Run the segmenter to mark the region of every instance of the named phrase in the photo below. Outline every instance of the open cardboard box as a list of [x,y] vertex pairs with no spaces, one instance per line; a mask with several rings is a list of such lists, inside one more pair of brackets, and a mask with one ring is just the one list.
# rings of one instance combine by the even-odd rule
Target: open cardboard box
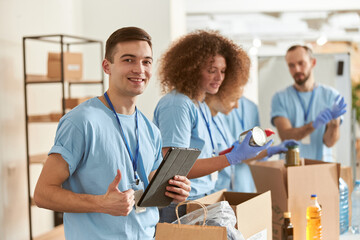
[[[221,201],[228,201],[235,213],[237,220],[236,228],[240,231],[247,240],[257,239],[260,240],[272,240],[272,223],[271,200],[271,195],[270,191],[262,193],[251,193],[231,192],[227,192],[225,188],[222,190],[196,200],[197,201],[202,203],[206,206]],[[194,211],[200,207],[190,203],[187,207],[187,212]]]
[[310,194],[317,194],[318,200],[322,207],[322,215],[323,239],[330,240],[339,239],[339,184],[340,164],[305,159],[305,165],[285,168],[283,160],[262,162],[257,162],[249,166],[251,170],[257,190],[261,192],[271,190],[273,227],[273,240],[281,240],[281,226],[283,223],[283,212],[287,211],[291,211],[291,221],[294,227],[294,240],[301,240],[306,239],[306,207],[311,204],[310,199]]

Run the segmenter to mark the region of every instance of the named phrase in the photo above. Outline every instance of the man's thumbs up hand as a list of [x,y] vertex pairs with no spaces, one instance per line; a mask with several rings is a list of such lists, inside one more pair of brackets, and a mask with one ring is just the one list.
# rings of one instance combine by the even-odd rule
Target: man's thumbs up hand
[[108,189],[105,195],[103,195],[103,198],[101,203],[103,210],[102,212],[115,216],[126,216],[130,213],[133,208],[134,204],[135,204],[134,191],[133,189],[129,189],[123,192],[119,190],[118,186],[121,180],[121,174],[120,170],[117,170],[117,174],[112,182],[109,184]]

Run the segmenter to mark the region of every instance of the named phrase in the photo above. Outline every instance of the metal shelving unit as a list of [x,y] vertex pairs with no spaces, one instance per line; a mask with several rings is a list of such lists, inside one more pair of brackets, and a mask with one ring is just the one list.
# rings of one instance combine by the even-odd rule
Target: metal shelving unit
[[[102,41],[82,37],[60,34],[55,34],[53,35],[27,36],[23,37],[23,61],[24,83],[25,115],[26,143],[27,166],[28,192],[28,206],[29,218],[30,240],[35,239],[33,235],[32,216],[32,208],[36,207],[32,198],[30,189],[31,185],[30,167],[34,164],[43,164],[47,157],[46,153],[30,155],[30,151],[29,142],[31,141],[31,137],[29,133],[29,125],[34,123],[38,124],[45,123],[58,123],[61,117],[65,114],[67,109],[66,104],[66,96],[65,91],[67,86],[68,90],[67,95],[69,99],[71,96],[71,88],[75,85],[101,85],[101,95],[104,91],[104,73],[100,68],[101,78],[96,80],[70,80],[64,78],[64,50],[70,53],[70,46],[74,45],[93,44],[97,44],[100,49],[100,62],[103,58],[103,45]],[[39,41],[60,45],[60,59],[61,73],[60,78],[48,78],[47,75],[42,75],[28,74],[27,70],[26,53],[27,46],[28,41]],[[41,115],[29,115],[28,107],[31,102],[28,98],[28,85],[41,85],[43,84],[50,84],[58,86],[60,92],[61,90],[62,105],[58,112]],[[60,213],[55,213],[54,217],[55,223],[54,227],[61,224],[55,215]],[[47,151],[50,149],[46,149],[43,151]]]

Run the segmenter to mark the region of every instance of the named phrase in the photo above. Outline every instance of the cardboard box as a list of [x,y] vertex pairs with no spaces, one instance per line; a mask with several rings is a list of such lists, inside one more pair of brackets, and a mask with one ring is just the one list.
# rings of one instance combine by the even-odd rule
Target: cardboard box
[[[231,192],[227,192],[225,189],[196,200],[197,201],[202,203],[205,205],[209,205],[221,201],[228,201],[230,205],[233,209],[235,213],[237,220],[237,224],[236,228],[241,232],[246,239],[257,239],[261,240],[263,239],[272,240],[272,223],[271,200],[271,195],[270,191],[263,193],[249,193]],[[193,211],[199,208],[199,206],[190,203],[187,207],[187,212]]]
[[[67,80],[81,80],[82,78],[83,64],[82,57],[82,53],[64,52],[63,51],[64,69],[64,79]],[[48,70],[47,74],[48,78],[54,78],[61,79],[61,58],[60,53],[54,53],[50,52],[49,54],[48,52]]]
[[317,194],[319,203],[322,205],[322,215],[323,239],[330,240],[339,239],[339,184],[340,164],[311,160],[305,159],[305,165],[285,168],[283,160],[263,162],[257,162],[249,166],[251,170],[257,191],[264,191],[271,190],[273,226],[273,240],[281,240],[281,226],[283,222],[283,211],[291,211],[291,221],[294,227],[294,240],[301,240],[306,239],[306,209],[311,204],[310,199],[310,194]]
[[93,97],[84,97],[82,98],[69,98],[65,99],[65,108],[67,109],[71,109],[75,107],[81,103],[84,102],[89,99]]

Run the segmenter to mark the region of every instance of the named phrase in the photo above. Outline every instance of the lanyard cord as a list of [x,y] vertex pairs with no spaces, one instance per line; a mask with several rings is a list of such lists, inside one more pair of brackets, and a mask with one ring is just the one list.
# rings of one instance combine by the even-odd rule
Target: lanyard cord
[[302,107],[304,114],[304,119],[306,124],[307,122],[307,121],[309,114],[313,101],[314,96],[315,94],[316,86],[314,86],[314,89],[312,91],[311,97],[309,102],[307,110],[305,108],[305,104],[302,98],[301,98],[299,93],[295,87],[294,88],[295,91],[299,101]]
[[[212,120],[216,127],[218,131],[221,135],[223,139],[226,144],[226,147],[230,147],[230,145],[224,134],[219,127],[214,118],[213,116],[212,119]],[[219,119],[220,123],[224,130],[224,125],[220,118]]]
[[139,141],[138,128],[138,124],[137,109],[135,106],[135,117],[136,129],[135,129],[137,145],[136,146],[135,155],[135,159],[133,156],[129,145],[124,133],[120,120],[115,110],[113,105],[108,96],[107,92],[106,91],[104,95],[109,105],[114,113],[120,128],[120,132],[123,140],[126,146],[129,156],[131,160],[134,172],[134,176],[135,180],[138,180],[137,169],[137,161],[139,150]]
[[245,131],[244,120],[244,115],[245,117],[244,112],[244,102],[245,101],[241,100],[241,106],[242,118],[240,115],[238,111],[238,109],[233,110],[235,111],[237,116],[240,121],[242,129],[242,131]]
[[215,156],[215,150],[214,143],[212,137],[210,126],[209,121],[207,121],[206,117],[202,110],[200,102],[198,101],[199,108],[203,118],[206,124],[208,132],[210,137],[212,148],[212,155]]

